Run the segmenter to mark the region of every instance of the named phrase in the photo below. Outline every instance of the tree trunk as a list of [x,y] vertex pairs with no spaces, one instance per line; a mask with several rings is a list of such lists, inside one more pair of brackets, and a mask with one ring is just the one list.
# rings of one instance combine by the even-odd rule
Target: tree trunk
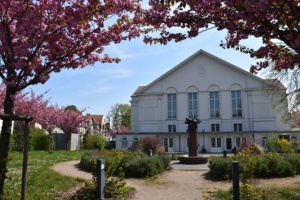
[[[5,199],[4,194],[4,183],[6,178],[7,178],[6,174],[8,170],[7,168],[8,160],[9,162],[8,156],[10,140],[11,136],[12,120],[10,119],[4,119],[3,122],[0,140],[0,200]],[[6,96],[4,102],[4,114],[13,114],[14,108],[14,100],[11,99],[11,95],[15,95],[15,91],[14,93],[10,88],[6,88]]]
[[66,135],[66,150],[70,150],[71,148],[71,133],[67,132]]
[[49,132],[48,139],[48,152],[52,151],[51,150],[51,132]]

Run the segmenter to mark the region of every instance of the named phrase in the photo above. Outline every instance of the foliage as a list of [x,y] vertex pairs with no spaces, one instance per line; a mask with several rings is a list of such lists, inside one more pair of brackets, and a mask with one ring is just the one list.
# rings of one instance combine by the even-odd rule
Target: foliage
[[148,157],[132,160],[126,163],[124,167],[124,172],[125,170],[126,177],[131,177],[140,178],[151,177],[160,173],[166,170],[168,167],[170,160],[169,158],[164,160],[162,163],[163,159],[159,158],[162,156],[151,156],[153,157]]
[[107,115],[107,121],[110,121],[110,118],[112,118],[112,125],[113,129],[117,129],[121,127],[128,127],[130,130],[130,124],[131,108],[130,104],[120,104],[118,103],[112,106],[111,107],[108,114]]
[[119,171],[120,169],[124,170],[125,177],[146,177],[155,175],[169,168],[170,158],[166,156],[158,156],[148,157],[144,154],[136,152],[131,152],[115,150],[109,151],[105,150],[99,151],[93,151],[87,151],[82,157],[80,163],[80,167],[88,171],[95,173],[97,160],[100,159],[104,159],[106,163],[105,166],[105,171],[106,177],[110,177],[114,175],[119,176],[120,173],[124,173]]
[[296,152],[298,147],[297,142],[291,142],[283,138],[281,140],[278,135],[273,135],[272,138],[267,141],[267,144],[268,152],[286,153],[291,153]]
[[84,146],[85,149],[96,149],[101,150],[105,148],[106,144],[106,140],[105,136],[102,136],[104,135],[97,133],[99,132],[95,132],[91,134],[90,133],[87,137],[86,135]]
[[[104,63],[119,62],[119,58],[111,58],[107,55],[100,55],[104,53],[104,47],[112,43],[117,43],[140,36],[140,24],[141,20],[132,20],[136,12],[140,10],[140,6],[138,1],[117,1],[113,0],[99,1],[82,1],[72,0],[68,1],[62,0],[51,1],[45,0],[28,0],[24,2],[23,0],[0,0],[0,20],[1,24],[0,33],[0,50],[1,54],[0,61],[0,77],[5,85],[5,96],[3,104],[4,114],[14,114],[14,106],[17,93],[32,85],[39,84],[43,84],[50,78],[50,74],[57,73],[64,69],[73,69],[82,68],[100,62]],[[0,142],[0,195],[4,194],[4,186],[8,162],[8,155],[12,122],[11,118],[3,120]],[[109,18],[109,25],[106,23]]]
[[292,153],[293,151],[292,147],[292,143],[286,139],[281,139],[278,141],[280,148],[280,152],[283,153]]
[[82,157],[80,163],[80,167],[84,169],[85,170],[90,171],[94,173],[96,172],[96,164],[98,159],[104,159],[106,163],[105,166],[105,172],[107,177],[109,177],[113,175],[118,175],[119,173],[118,169],[124,166],[124,164],[130,160],[132,160],[141,157],[145,157],[146,155],[141,153],[137,153],[124,151],[114,150],[109,151],[107,150],[100,150],[102,151],[96,150],[92,150],[94,151],[86,151],[86,152]]
[[[119,151],[115,150],[109,151],[105,150],[99,151],[93,150],[95,151],[87,151],[82,157],[80,163],[80,167],[88,171],[92,171],[94,175],[96,174],[97,162],[98,159],[105,159],[105,174],[106,178],[105,197],[108,198],[113,198],[117,199],[126,197],[126,195],[134,188],[130,187],[127,187],[124,179],[125,175],[123,169],[124,165],[131,160],[133,160],[145,156],[141,154],[123,151]],[[111,177],[115,175],[118,177]]]
[[[261,200],[271,200],[275,199],[286,200],[292,200],[299,199],[300,195],[300,189],[298,188],[289,188],[283,187],[285,188],[273,187],[267,187],[261,188],[251,185],[252,186],[248,185],[245,187],[241,187],[240,190],[240,199],[251,200],[256,200],[254,199]],[[233,199],[233,191],[231,190],[217,190],[212,196],[214,199],[231,200]]]
[[213,179],[218,180],[226,180],[232,178],[232,167],[231,162],[234,160],[238,161],[239,165],[239,173],[241,178],[241,182],[245,184],[250,184],[253,177],[254,178],[265,178],[286,177],[293,176],[299,174],[300,159],[299,155],[295,154],[283,154],[285,155],[271,153],[265,154],[248,154],[244,152],[227,158],[219,157],[211,157],[209,161],[210,174]]
[[155,151],[156,153],[157,154],[161,156],[162,155],[164,155],[165,151],[165,147],[160,145],[158,146],[157,146]]
[[141,141],[143,153],[144,151],[147,155],[149,152],[149,150],[152,150],[152,153],[155,154],[157,149],[158,149],[159,146],[163,146],[162,145],[163,138],[159,136],[147,136],[143,137]]
[[97,158],[98,160],[100,156],[99,154],[99,150],[91,150],[89,151],[85,151],[85,152],[82,156],[80,160],[80,165],[79,163],[80,168],[84,169],[84,170],[92,172],[92,171],[96,171]]
[[125,174],[124,173],[122,167],[120,167],[118,171],[119,171],[119,173],[118,177],[108,177],[105,187],[105,197],[108,198],[121,199],[126,197],[130,191],[134,190],[134,188],[129,186],[130,187],[126,186],[126,183],[124,179]]
[[[52,148],[53,145],[53,138],[50,138],[50,143],[48,141],[49,139],[47,134],[42,130],[38,128],[32,128],[30,129],[29,138],[29,150],[47,150],[49,144],[50,144]],[[12,150],[15,151],[22,151],[23,149],[23,136],[24,132],[20,131],[18,131],[13,133],[12,136]]]
[[242,142],[240,146],[239,145],[237,153],[243,153],[251,155],[252,154],[260,154],[264,153],[262,148],[259,145],[252,141],[244,141],[246,142]]
[[[299,54],[298,49],[300,44],[299,29],[297,22],[299,17],[298,12],[298,1],[263,1],[221,0],[205,1],[164,0],[160,1],[150,1],[151,10],[148,10],[143,13],[146,18],[146,22],[156,28],[162,33],[158,37],[151,37],[151,32],[144,40],[148,43],[152,42],[164,44],[172,40],[178,41],[197,36],[204,31],[214,28],[227,31],[226,41],[220,44],[225,48],[232,48],[250,55],[251,58],[265,59],[251,67],[251,72],[255,72],[263,68],[273,65],[275,70],[288,69],[295,69],[294,63],[299,63]],[[262,46],[256,50],[243,46],[240,42],[245,39],[249,38],[251,35],[262,40]]]
[[48,148],[48,135],[42,130],[38,128],[32,128],[34,129],[30,129],[29,138],[29,150],[47,150]]
[[210,172],[209,173],[211,178],[215,180],[227,180],[231,178],[232,177],[231,166],[231,161],[232,160],[221,157],[219,157],[211,156],[209,160],[209,166]]

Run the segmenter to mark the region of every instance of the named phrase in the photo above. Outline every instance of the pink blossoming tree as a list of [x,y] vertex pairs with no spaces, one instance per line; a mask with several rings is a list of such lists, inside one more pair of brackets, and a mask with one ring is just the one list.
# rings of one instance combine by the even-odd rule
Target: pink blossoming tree
[[[0,0],[0,76],[3,82],[6,86],[6,95],[3,102],[5,114],[14,114],[15,97],[18,92],[31,85],[44,83],[50,78],[50,74],[60,72],[63,68],[68,69],[74,69],[83,67],[94,64],[96,62],[118,62],[118,58],[111,58],[107,55],[100,55],[104,52],[104,47],[112,43],[116,43],[139,36],[138,28],[130,18],[134,15],[129,15],[140,8],[134,1],[126,0],[55,0]],[[6,178],[9,145],[12,120],[4,120],[1,133],[0,142],[0,196],[4,195],[4,182]],[[109,24],[105,21],[111,17]]]
[[[251,67],[250,71],[254,73],[271,65],[276,70],[300,68],[295,63],[300,63],[300,28],[299,24],[300,18],[299,0],[268,0],[264,1],[250,0],[187,0],[151,0],[149,4],[151,6],[149,10],[144,10],[142,16],[145,20],[145,25],[152,26],[160,30],[160,37],[152,37],[149,34],[145,39],[146,43],[154,42],[165,44],[172,40],[179,41],[197,36],[202,32],[214,28],[218,30],[227,30],[227,36],[224,42],[221,42],[221,46],[225,48],[233,48],[249,55],[254,58],[263,59],[265,60],[257,63]],[[242,45],[241,41],[251,36],[260,38],[263,44],[260,48],[255,50]],[[181,30],[175,33],[174,30]]]
[[38,119],[37,117],[37,122],[47,131],[49,135],[48,138],[48,149],[50,152],[50,148],[51,134],[52,134],[54,129],[59,127],[60,125],[61,117],[63,116],[63,112],[64,112],[63,108],[58,106],[59,105],[53,105],[49,106],[45,106],[41,111],[42,113],[40,117]]
[[66,135],[66,150],[69,150],[70,146],[70,143],[71,133],[78,133],[78,128],[86,126],[85,125],[85,121],[86,117],[82,114],[84,111],[85,110],[64,109],[64,111],[60,117],[59,124],[59,126],[63,131]]

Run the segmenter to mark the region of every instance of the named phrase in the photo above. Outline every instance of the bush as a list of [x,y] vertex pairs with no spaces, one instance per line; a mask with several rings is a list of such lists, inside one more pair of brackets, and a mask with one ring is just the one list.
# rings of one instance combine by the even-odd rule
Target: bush
[[100,150],[104,149],[107,143],[106,144],[106,139],[102,134],[95,132],[92,134],[88,134],[90,135],[86,136],[84,146],[85,149],[96,149]]
[[[37,128],[32,128],[30,129],[29,138],[29,143],[28,147],[30,151],[35,150],[48,150],[48,140],[49,138],[45,131],[41,129]],[[22,151],[23,149],[23,137],[24,133],[21,129],[20,131],[14,132],[12,135],[11,145],[13,151]],[[50,146],[51,145],[52,147],[53,143],[53,138],[50,138],[51,140]]]
[[119,176],[121,172],[119,170],[124,168],[125,177],[146,177],[155,175],[165,170],[169,167],[170,158],[166,156],[159,156],[147,157],[145,154],[133,152],[121,151],[116,150],[110,151],[105,150],[99,151],[93,150],[95,151],[87,151],[82,157],[80,163],[80,167],[85,170],[93,172],[95,175],[97,160],[102,159],[106,160],[105,169],[106,178],[114,175]]
[[146,136],[141,140],[142,148],[143,152],[147,154],[148,154],[149,150],[152,150],[153,154],[155,154],[158,147],[161,146],[162,146],[162,142],[163,138],[159,136]]
[[232,174],[232,161],[236,159],[239,163],[239,172],[242,178],[246,181],[253,177],[262,178],[287,177],[297,175],[295,174],[300,174],[300,157],[296,154],[285,154],[283,155],[279,154],[269,153],[267,154],[257,155],[242,154],[238,154],[234,156],[226,158],[220,157],[211,157],[209,161],[210,174],[213,179],[218,180],[226,180],[231,178]]
[[97,158],[98,160],[100,157],[99,151],[97,150],[89,150],[91,151],[87,151],[82,155],[79,166],[83,169],[90,172],[96,171]]
[[32,128],[34,129],[30,129],[29,142],[29,150],[48,150],[48,135],[42,130],[38,128]]
[[217,180],[227,180],[231,178],[232,176],[231,165],[232,167],[231,161],[232,160],[221,157],[210,157],[209,162],[210,175],[212,179]]
[[152,156],[154,157],[142,158],[138,159],[129,161],[126,165],[125,163],[124,169],[126,177],[143,178],[147,177],[151,177],[160,173],[166,170],[166,163],[163,163],[161,158],[158,157],[160,156]]

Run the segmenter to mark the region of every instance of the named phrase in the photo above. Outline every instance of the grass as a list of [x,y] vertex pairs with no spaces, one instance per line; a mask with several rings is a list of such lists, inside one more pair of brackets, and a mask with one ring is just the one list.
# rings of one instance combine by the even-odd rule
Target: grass
[[[63,176],[51,170],[50,167],[60,162],[72,160],[79,160],[84,153],[84,151],[55,151],[51,152],[41,151],[33,151],[29,153],[28,165],[27,178],[27,187],[26,198],[32,200],[48,200],[52,199],[59,194],[64,192],[73,187],[86,181],[84,180]],[[5,192],[7,193],[8,199],[20,199],[21,195],[22,169],[23,155],[17,152],[11,152],[9,156],[10,156],[11,160],[8,166],[8,178],[5,182]]]
[[[241,193],[241,199],[246,200],[272,200],[276,199],[285,200],[291,200],[300,199],[300,188],[287,187],[279,188],[269,188],[271,187],[261,188],[254,187],[249,191],[247,192],[247,196],[246,194],[242,195]],[[228,200],[232,200],[233,198],[232,190],[219,190],[209,195],[211,198],[208,197],[207,199],[215,199]]]

